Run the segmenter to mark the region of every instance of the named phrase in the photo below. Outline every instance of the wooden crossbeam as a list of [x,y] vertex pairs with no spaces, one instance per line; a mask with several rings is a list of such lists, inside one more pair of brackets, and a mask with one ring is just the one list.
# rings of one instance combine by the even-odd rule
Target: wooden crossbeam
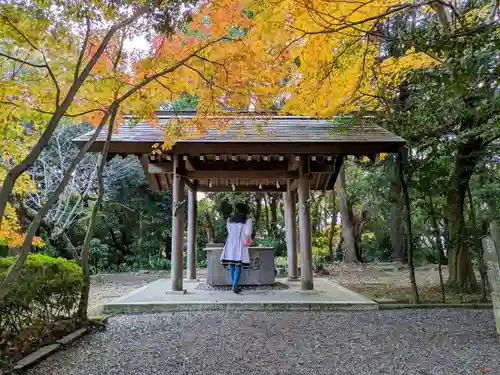
[[225,192],[225,191],[229,192],[233,191],[238,192],[281,192],[286,191],[286,186],[280,186],[279,188],[275,185],[262,185],[260,189],[258,185],[234,186],[234,190],[232,185],[226,186],[215,186],[211,187],[205,186],[198,186],[197,191],[204,192]]
[[331,173],[330,177],[325,186],[325,190],[332,190],[334,187],[340,170],[344,161],[344,157],[342,156],[338,156],[335,158],[334,165],[335,167],[333,172]]
[[159,163],[149,163],[148,166],[147,172],[155,174],[155,173],[159,174],[160,173],[173,173],[173,163],[171,162],[161,162]]
[[286,171],[286,164],[283,162],[269,162],[265,163],[254,161],[233,161],[221,162],[207,161],[202,163],[200,162],[193,164],[194,169],[202,171],[219,170],[271,170]]
[[335,170],[335,163],[324,164],[320,162],[316,161],[309,161],[309,169],[311,173],[333,173]]
[[149,172],[149,168],[150,164],[148,155],[146,154],[145,154],[141,156],[140,160],[147,178],[148,182],[149,185],[152,191],[157,192],[160,190],[160,187],[157,179],[155,175]]
[[316,191],[319,190],[319,183],[320,185],[322,175],[320,174],[316,174],[316,182],[314,191],[315,189]]
[[228,170],[217,170],[207,171],[198,170],[194,171],[187,171],[185,175],[190,178],[197,179],[223,178],[232,179],[289,179],[297,177],[297,173],[291,172],[271,170],[236,170],[232,171]]
[[[247,172],[249,173],[257,171],[263,171],[266,176],[270,176],[270,172],[275,172],[276,174],[291,173],[297,171],[299,163],[293,157],[293,162],[288,163],[288,168],[285,162],[269,162],[265,163],[253,161],[249,162],[235,162],[231,161],[225,162],[213,162],[208,161],[201,163],[188,158],[185,162],[188,172],[204,172],[202,178],[216,178],[215,175],[225,172],[235,172],[243,174]],[[149,162],[147,172],[155,174],[162,173],[173,173],[173,162]],[[335,162],[330,164],[323,164],[317,161],[309,161],[309,173],[333,173],[336,169]],[[214,172],[214,176],[209,176],[208,174]],[[260,177],[263,178],[273,178],[272,174],[271,177]]]
[[188,171],[194,171],[195,169],[196,168],[192,165],[194,164],[192,158],[185,156],[184,160],[185,162],[185,166]]
[[181,176],[185,184],[191,191],[195,191],[197,189],[195,184],[188,178],[184,176]]
[[[175,145],[176,153],[194,156],[210,154],[249,154],[253,155],[260,154],[308,155],[330,155],[337,154],[360,155],[382,153],[396,153],[403,149],[404,143],[400,142],[374,141],[342,142],[274,142],[262,140],[258,142],[208,142],[204,141],[196,142],[180,142]],[[142,141],[121,141],[111,143],[109,153],[145,154],[150,153],[153,147],[156,142]],[[105,141],[95,141],[88,151],[91,152],[101,152],[104,146]],[[75,140],[74,142],[77,146],[82,147],[85,141]]]

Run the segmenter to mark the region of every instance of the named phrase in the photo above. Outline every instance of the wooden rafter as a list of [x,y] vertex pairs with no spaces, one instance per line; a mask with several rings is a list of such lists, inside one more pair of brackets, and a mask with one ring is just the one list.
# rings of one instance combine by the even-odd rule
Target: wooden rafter
[[153,174],[149,173],[149,165],[150,163],[148,155],[142,155],[140,159],[142,165],[150,187],[152,191],[156,192],[160,190],[160,187],[157,179],[155,174]]
[[286,191],[286,185],[278,187],[275,185],[255,185],[235,185],[234,188],[230,185],[226,186],[227,185],[221,185],[209,187],[207,186],[199,186],[197,190],[201,192],[229,192],[233,191],[238,192],[282,192]]

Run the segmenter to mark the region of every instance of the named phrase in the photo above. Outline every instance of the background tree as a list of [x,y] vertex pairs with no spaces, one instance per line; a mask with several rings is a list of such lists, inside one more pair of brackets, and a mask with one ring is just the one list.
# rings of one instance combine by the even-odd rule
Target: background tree
[[494,51],[498,50],[498,7],[495,2],[482,2],[454,4],[445,2],[417,3],[398,3],[372,1],[340,4],[320,0],[313,4],[289,1],[276,4],[264,1],[253,3],[254,25],[248,37],[263,40],[262,36],[274,27],[284,31],[279,36],[259,45],[274,52],[265,56],[271,61],[284,54],[289,57],[282,62],[287,66],[287,74],[276,85],[276,90],[285,97],[282,112],[326,116],[358,110],[377,110],[380,124],[409,139],[412,149],[430,153],[429,147],[439,144],[438,151],[441,156],[446,148],[455,158],[450,167],[447,184],[445,216],[449,266],[449,283],[461,288],[476,287],[476,282],[469,257],[466,225],[463,212],[467,187],[477,164],[484,156],[489,145],[498,139],[498,58]]
[[[26,159],[20,164],[15,166],[6,174],[0,194],[0,209],[3,217],[3,208],[16,179],[39,155],[43,146],[47,143],[60,119],[64,116],[71,104],[85,108],[81,115],[87,115],[90,121],[97,125],[96,131],[89,141],[85,144],[71,164],[57,188],[39,211],[31,224],[15,265],[7,272],[0,289],[0,299],[4,297],[8,290],[10,284],[17,276],[29,252],[32,240],[45,214],[53,205],[69,180],[74,169],[109,119],[111,114],[116,112],[120,104],[125,104],[137,116],[154,120],[155,116],[154,110],[161,102],[165,103],[167,95],[173,96],[173,91],[168,86],[181,90],[188,87],[192,90],[195,88],[212,90],[213,85],[196,66],[212,62],[201,54],[210,47],[225,40],[232,40],[231,35],[234,26],[246,19],[241,8],[228,4],[220,4],[215,9],[209,4],[198,10],[190,28],[200,33],[199,37],[179,33],[169,38],[162,36],[156,38],[150,55],[133,61],[123,48],[126,33],[122,33],[116,44],[108,44],[117,29],[131,26],[135,20],[139,22],[133,26],[141,27],[140,21],[147,21],[147,16],[164,17],[162,25],[157,18],[156,26],[161,25],[168,32],[174,31],[188,13],[185,8],[179,13],[182,4],[171,4],[165,9],[166,4],[161,3],[151,9],[140,4],[131,17],[120,19],[118,25],[112,26],[106,37],[97,45],[90,42],[90,20],[87,15],[82,17],[87,25],[83,48],[76,61],[75,77],[63,105],[59,107],[60,92],[58,80],[51,76],[51,81],[56,87],[55,94],[56,112],[48,114],[50,119],[46,129],[39,141],[30,151]],[[212,95],[200,95],[200,110],[205,109],[213,110],[217,108],[217,98]],[[178,137],[183,135],[184,131],[179,132],[179,123],[166,128],[166,146]],[[93,79],[90,85],[81,90],[84,80],[90,76],[91,70]],[[86,55],[91,56],[80,74],[80,65],[85,62]],[[117,123],[122,123],[122,113],[117,111]],[[194,121],[198,131],[203,125],[202,121]],[[26,4],[19,4],[17,11],[22,12]],[[186,79],[180,79],[185,73],[192,74]],[[33,43],[25,36],[25,41],[32,47]],[[95,106],[98,102],[98,108],[88,109],[87,105]],[[75,98],[78,91],[82,97],[77,100]],[[18,34],[24,34],[16,28],[14,32]],[[62,25],[71,28],[73,24],[66,24]],[[226,17],[233,12],[235,17]],[[70,70],[65,65],[65,74]],[[36,112],[40,114],[41,109],[35,108]],[[131,66],[133,70],[133,76],[129,71]],[[207,24],[207,18],[213,22]],[[99,85],[98,81],[107,83]],[[16,107],[15,103],[7,104]],[[45,16],[45,21],[51,17]],[[5,57],[12,60],[11,56]]]

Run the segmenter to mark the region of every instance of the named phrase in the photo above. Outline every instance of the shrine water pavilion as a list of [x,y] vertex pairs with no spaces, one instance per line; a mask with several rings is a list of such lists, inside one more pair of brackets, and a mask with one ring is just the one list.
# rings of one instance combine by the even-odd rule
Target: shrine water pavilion
[[[164,126],[174,119],[194,117],[194,113],[157,112],[160,126],[156,127],[140,122],[134,126],[122,125],[117,133],[113,133],[109,150],[109,155],[134,155],[140,158],[150,187],[155,191],[172,189],[173,203],[171,277],[171,292],[183,292],[184,214],[185,204],[188,204],[187,265],[187,279],[196,279],[196,254],[197,192],[235,191],[240,192],[282,192],[284,196],[288,265],[288,278],[298,279],[296,214],[299,222],[298,234],[300,254],[300,272],[301,290],[313,290],[312,239],[309,200],[311,190],[332,190],[346,154],[374,158],[381,153],[397,153],[403,158],[406,152],[404,139],[364,119],[360,124],[346,126],[344,121],[298,116],[279,116],[274,114],[238,113],[230,125],[223,130],[211,127],[203,136],[181,138],[167,151],[153,152],[154,145],[164,143]],[[101,152],[105,143],[106,131],[102,131],[90,148],[88,152]],[[75,139],[75,143],[81,148],[90,139],[92,131]]]

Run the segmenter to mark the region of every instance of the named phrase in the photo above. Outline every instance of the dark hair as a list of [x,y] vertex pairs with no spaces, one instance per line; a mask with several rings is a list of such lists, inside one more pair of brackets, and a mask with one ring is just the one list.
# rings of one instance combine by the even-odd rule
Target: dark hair
[[240,202],[241,203],[236,203],[235,208],[235,214],[248,215],[249,211],[247,204]]
[[232,223],[245,223],[247,220],[247,216],[249,212],[248,206],[244,203],[237,203],[235,206],[235,213],[229,218],[229,222]]

